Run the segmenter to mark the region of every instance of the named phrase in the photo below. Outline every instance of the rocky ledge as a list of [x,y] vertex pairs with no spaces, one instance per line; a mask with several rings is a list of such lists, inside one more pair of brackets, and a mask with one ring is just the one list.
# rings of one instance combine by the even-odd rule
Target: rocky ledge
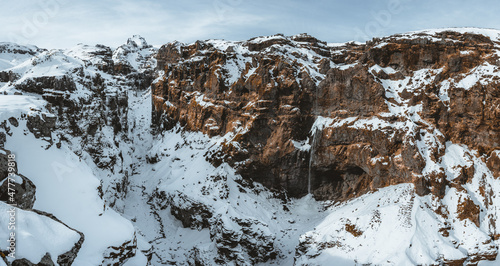
[[[245,178],[257,181],[270,188],[283,189],[291,196],[298,197],[308,194],[308,181],[310,177],[310,190],[317,199],[345,200],[379,188],[400,183],[414,183],[419,196],[431,193],[442,197],[446,187],[464,185],[472,176],[473,169],[463,168],[459,179],[447,180],[444,168],[440,167],[447,143],[462,144],[477,152],[498,176],[496,162],[500,140],[500,103],[498,85],[498,41],[479,34],[445,31],[391,36],[373,40],[365,44],[330,45],[305,34],[288,37],[280,35],[256,38],[244,42],[200,41],[190,45],[171,43],[162,47],[157,54],[159,77],[153,85],[154,125],[166,130],[179,123],[189,130],[200,131],[212,136],[224,136],[227,140],[222,150],[206,155],[214,165],[227,161]],[[431,169],[430,165],[439,165]]]

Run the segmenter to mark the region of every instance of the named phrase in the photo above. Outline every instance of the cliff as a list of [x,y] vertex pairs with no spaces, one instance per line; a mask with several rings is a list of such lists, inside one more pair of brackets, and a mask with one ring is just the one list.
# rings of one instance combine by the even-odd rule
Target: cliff
[[311,179],[311,191],[317,199],[344,200],[387,186],[402,183],[414,183],[419,195],[433,194],[441,197],[449,185],[463,186],[472,176],[466,173],[459,178],[449,174],[443,166],[446,147],[453,144],[464,145],[487,163],[496,160],[496,151],[500,142],[499,107],[497,40],[480,34],[443,31],[399,35],[373,40],[365,44],[349,44],[330,46],[308,35],[285,37],[280,35],[258,38],[243,42],[205,41],[189,45],[174,43],[163,46],[157,54],[159,78],[153,85],[154,125],[167,129],[178,123],[188,130],[199,131],[212,136],[223,136],[226,140],[221,151],[206,155],[213,164],[228,162],[245,178],[257,181],[270,188],[285,189],[290,196],[299,197],[307,193],[308,175]]
[[[374,39],[366,43],[329,44],[306,34],[292,36],[274,35],[242,41],[207,40],[188,44],[173,42],[154,47],[137,35],[116,49],[101,45],[49,50],[0,42],[0,102],[0,147],[18,159],[18,212],[34,221],[24,232],[35,235],[47,228],[61,228],[67,237],[49,236],[58,241],[24,239],[25,246],[40,244],[35,252],[21,254],[17,261],[4,257],[5,264],[28,263],[143,265],[173,264],[186,265],[252,265],[263,263],[280,265],[379,264],[472,265],[497,258],[499,242],[500,174],[500,31],[468,28],[421,31]],[[3,208],[8,208],[8,194],[5,189],[8,160],[0,153],[0,200]],[[0,219],[8,219],[6,212],[1,212]],[[0,249],[6,251],[7,243],[2,243]],[[1,239],[9,232],[0,230]]]

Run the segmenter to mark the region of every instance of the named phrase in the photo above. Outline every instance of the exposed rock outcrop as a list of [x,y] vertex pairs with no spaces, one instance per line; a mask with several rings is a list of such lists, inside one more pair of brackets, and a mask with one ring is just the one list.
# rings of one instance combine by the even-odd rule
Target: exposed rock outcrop
[[[200,131],[212,136],[225,136],[227,142],[221,150],[206,156],[216,165],[222,162],[230,162],[243,177],[260,182],[271,188],[285,189],[292,197],[307,194],[307,176],[311,177],[313,194],[319,199],[343,200],[383,187],[400,183],[412,182],[416,184],[419,194],[442,194],[446,185],[435,181],[437,176],[444,175],[444,171],[424,172],[429,159],[438,164],[446,142],[461,143],[486,155],[497,149],[500,142],[497,77],[483,76],[465,88],[459,81],[479,68],[494,68],[497,63],[496,46],[490,38],[482,35],[444,31],[434,34],[394,36],[374,40],[362,45],[328,46],[308,35],[289,37],[278,35],[236,43],[217,41],[198,42],[188,45],[173,43],[163,46],[157,54],[158,70],[165,71],[153,86],[154,124],[160,128],[169,129],[178,122],[189,130]],[[429,134],[437,130],[442,133],[436,135],[434,148],[425,155],[417,143],[428,140]],[[317,139],[313,144],[313,134]]]
[[[320,264],[335,255],[360,264],[471,264],[496,258],[500,236],[499,208],[500,140],[499,60],[500,38],[496,35],[442,30],[398,35],[374,39],[364,44],[328,44],[306,34],[287,37],[280,34],[237,42],[215,40],[199,41],[192,44],[170,43],[157,50],[137,35],[115,50],[102,45],[91,46],[81,45],[69,50],[38,50],[34,48],[7,48],[27,56],[28,64],[0,71],[0,82],[8,82],[4,94],[36,94],[48,103],[42,110],[32,109],[26,119],[9,119],[10,113],[0,125],[0,146],[25,123],[31,133],[50,142],[47,148],[70,148],[102,178],[97,190],[104,203],[102,215],[108,206],[126,214],[147,235],[150,246],[137,235],[104,249],[102,264],[121,265],[143,251],[151,264],[253,264],[283,261],[297,265]],[[23,209],[33,209],[35,186],[25,177],[18,174],[19,196],[15,198]],[[41,260],[47,264],[70,265],[83,244],[82,233],[72,249],[58,256],[49,253]],[[5,157],[0,149],[0,174],[6,174]],[[4,181],[0,187],[0,199],[6,200]],[[152,131],[150,127],[150,106],[143,103],[150,100],[152,104]],[[398,235],[385,244],[388,231]],[[61,66],[46,73],[46,64]]]
[[110,265],[117,266],[122,265],[130,258],[135,256],[137,251],[137,239],[135,235],[133,239],[125,242],[119,246],[112,246],[108,248],[104,255],[104,259],[102,263],[104,265]]
[[225,264],[234,261],[240,265],[252,265],[276,259],[279,253],[275,250],[274,243],[275,236],[270,231],[265,224],[256,220],[248,219],[229,218],[219,215],[211,220],[210,233],[210,237],[216,244],[219,257],[216,261],[221,264]]
[[57,117],[52,114],[43,113],[39,112],[34,112],[30,115],[28,115],[27,122],[27,126],[28,130],[34,134],[38,138],[43,137],[51,139],[51,132],[55,129]]
[[[23,209],[32,209],[36,198],[35,194],[36,190],[36,187],[33,182],[23,175],[18,173],[17,168],[17,164],[14,159],[9,159],[10,156],[13,156],[11,151],[0,148],[0,201],[16,205],[16,207]],[[11,178],[8,181],[7,178]]]

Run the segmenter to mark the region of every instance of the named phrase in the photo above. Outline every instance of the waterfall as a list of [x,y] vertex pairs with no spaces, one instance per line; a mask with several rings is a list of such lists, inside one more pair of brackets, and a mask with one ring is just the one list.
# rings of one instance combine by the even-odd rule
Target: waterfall
[[313,127],[311,130],[312,137],[312,141],[310,151],[309,165],[308,174],[308,194],[311,194],[311,186],[312,170],[312,166],[315,150],[317,140],[317,136],[319,131],[318,128],[313,126]]
[[308,194],[311,194],[311,190],[312,168],[313,158],[314,156],[317,139],[317,135],[319,131],[318,127],[316,124],[318,116],[318,92],[319,94],[318,88],[316,88],[316,92],[314,96],[313,103],[312,113],[314,117],[315,121],[311,129],[310,133],[312,136],[312,140],[310,150],[310,155],[308,169]]

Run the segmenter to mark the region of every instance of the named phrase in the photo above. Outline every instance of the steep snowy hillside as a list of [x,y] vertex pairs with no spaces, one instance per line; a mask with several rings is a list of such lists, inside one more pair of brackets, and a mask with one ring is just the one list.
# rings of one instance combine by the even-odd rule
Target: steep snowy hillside
[[[495,264],[500,242],[500,175],[500,31],[480,29],[446,29],[407,33],[373,40],[363,44],[330,45],[306,34],[291,36],[273,35],[239,42],[210,40],[187,44],[175,42],[153,48],[141,36],[134,36],[116,50],[103,45],[79,45],[67,50],[48,50],[0,42],[0,210],[0,239],[10,239],[9,215],[16,212],[16,254],[10,257],[9,241],[0,241],[1,265],[218,265],[430,265]],[[7,188],[15,184],[15,194]],[[8,167],[15,159],[16,167]]]

